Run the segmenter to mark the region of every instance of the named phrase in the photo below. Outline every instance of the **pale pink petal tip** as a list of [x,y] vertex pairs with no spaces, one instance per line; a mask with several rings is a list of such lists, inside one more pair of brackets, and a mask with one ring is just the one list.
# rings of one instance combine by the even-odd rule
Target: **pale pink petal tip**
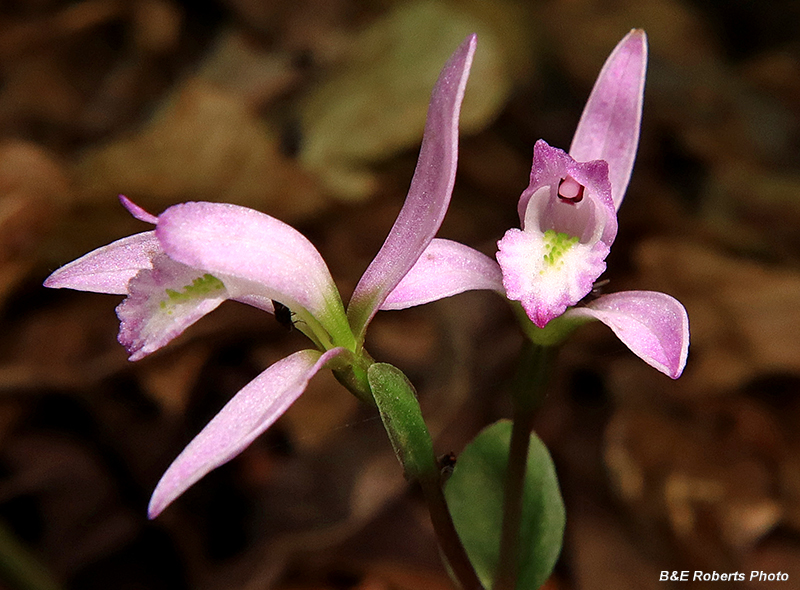
[[638,146],[640,132],[647,60],[647,40],[644,31],[635,28],[619,43],[605,62],[587,102],[575,133],[569,152],[577,161],[605,160],[608,164],[614,204],[618,209],[624,197],[630,178]]
[[586,306],[569,310],[568,315],[576,317],[591,317],[608,325],[626,346],[644,361],[675,380],[683,373],[687,358],[689,343],[689,327],[688,316],[682,304],[672,297],[662,293],[647,291],[631,291],[604,295]]
[[162,254],[153,260],[153,268],[141,270],[128,284],[129,295],[117,308],[117,314],[120,320],[119,342],[129,351],[131,361],[136,361],[157,350],[178,336],[189,326],[221,304],[229,295],[223,283],[215,277],[174,261]]
[[497,263],[487,256],[460,243],[442,239],[434,239],[429,245],[412,268],[386,299],[381,307],[382,310],[397,310],[427,303],[467,291],[484,289],[491,290],[504,294],[500,269]]
[[268,368],[235,395],[228,403],[188,445],[169,467],[159,482],[151,498],[148,510],[149,519],[155,518],[172,502],[206,474],[237,456],[281,416],[306,388],[311,378],[333,358],[346,351],[341,348],[335,348],[323,354],[313,350],[306,350],[295,353],[279,361]]
[[148,212],[124,195],[121,194],[118,196],[121,203],[133,217],[141,221],[152,224],[157,224],[158,218]]
[[148,231],[123,238],[112,243],[94,250],[56,270],[44,282],[44,286],[50,288],[66,288],[83,291],[111,294],[126,294],[129,281],[141,270],[152,267],[152,259],[162,252],[154,231]]

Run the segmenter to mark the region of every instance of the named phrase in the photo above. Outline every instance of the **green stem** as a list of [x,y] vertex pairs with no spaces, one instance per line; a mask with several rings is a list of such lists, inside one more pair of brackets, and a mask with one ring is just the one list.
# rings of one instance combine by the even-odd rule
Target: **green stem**
[[431,519],[440,547],[448,563],[462,590],[483,590],[483,587],[472,565],[455,528],[443,492],[437,466],[437,472],[436,477],[426,477],[420,481]]
[[541,346],[526,341],[521,357],[518,375],[512,394],[513,414],[513,422],[504,492],[504,509],[501,533],[499,561],[493,590],[514,590],[516,583],[517,574],[519,567],[519,543],[524,486],[530,440],[535,412],[543,396],[557,348],[552,346]]
[[469,559],[453,523],[442,489],[440,469],[433,448],[431,437],[423,419],[413,386],[399,369],[387,364],[375,363],[369,367],[367,374],[372,392],[396,455],[403,467],[407,479],[419,481],[421,486],[441,549],[455,577],[463,590],[484,590],[482,585]]

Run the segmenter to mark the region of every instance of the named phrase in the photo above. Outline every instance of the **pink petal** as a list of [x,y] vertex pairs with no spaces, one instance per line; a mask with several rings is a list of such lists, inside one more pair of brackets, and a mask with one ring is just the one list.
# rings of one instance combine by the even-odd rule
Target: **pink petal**
[[90,252],[58,269],[45,280],[44,286],[51,288],[66,288],[84,291],[113,294],[126,294],[128,282],[141,270],[152,267],[152,258],[163,252],[153,230],[124,238]]
[[674,379],[680,376],[686,364],[689,342],[689,329],[688,316],[682,304],[672,297],[663,293],[647,291],[631,291],[604,295],[584,307],[573,308],[567,313],[572,317],[589,317],[599,320],[609,326],[625,345],[645,362]]
[[504,288],[509,299],[519,301],[533,323],[542,329],[550,321],[564,313],[568,307],[574,305],[590,291],[596,278],[605,270],[605,259],[610,249],[601,240],[593,244],[575,243],[553,263],[547,263],[548,249],[543,232],[524,231],[514,228],[509,230],[498,243],[497,259],[502,271]]
[[128,284],[129,295],[117,308],[117,314],[121,322],[118,340],[129,352],[131,361],[139,360],[162,347],[182,333],[186,328],[211,311],[229,297],[228,291],[220,280],[202,271],[174,261],[163,254],[153,259],[153,269],[142,269]]
[[476,34],[467,38],[446,63],[433,90],[418,162],[405,203],[381,249],[368,267],[355,289],[348,310],[348,314],[353,332],[358,339],[362,338],[367,325],[389,294],[412,267],[438,231],[449,204],[455,180],[457,160],[459,114],[476,44]]
[[176,205],[168,209],[159,216],[156,233],[165,251],[172,259],[220,277],[226,276],[250,284],[243,292],[231,292],[232,298],[259,293],[263,298],[278,300],[293,309],[303,308],[327,327],[347,326],[342,303],[327,266],[318,251],[305,237],[292,227],[270,216],[248,208],[224,203],[191,202]]
[[225,406],[187,446],[169,467],[159,482],[152,496],[148,510],[149,518],[155,518],[175,499],[210,471],[230,460],[240,453],[281,416],[306,388],[311,378],[333,358],[346,351],[337,347],[323,354],[313,350],[306,350],[295,353],[279,361],[268,368],[235,395]]
[[155,225],[158,220],[157,216],[151,214],[125,196],[121,194],[118,197],[121,203],[133,217],[141,221]]
[[493,290],[503,294],[502,276],[498,264],[487,256],[460,243],[448,240],[434,238],[416,263],[384,301],[381,310],[397,310],[427,303],[470,290],[484,289]]
[[577,161],[605,160],[608,164],[614,204],[618,210],[629,182],[639,141],[647,56],[647,40],[644,31],[635,28],[617,45],[603,66],[585,107],[568,153]]

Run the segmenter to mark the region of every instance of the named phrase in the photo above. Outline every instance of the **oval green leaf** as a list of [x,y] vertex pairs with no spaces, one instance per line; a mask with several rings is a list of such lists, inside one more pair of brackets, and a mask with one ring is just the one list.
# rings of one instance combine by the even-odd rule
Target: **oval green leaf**
[[[490,589],[494,580],[499,557],[499,548],[502,525],[504,487],[512,425],[510,421],[502,420],[488,427],[479,433],[458,458],[452,475],[446,484],[445,495],[458,533],[473,565],[484,586]],[[519,563],[516,590],[536,590],[546,581],[552,571],[561,549],[565,523],[565,511],[553,463],[547,448],[535,434],[531,434],[524,492],[524,501],[520,531]]]

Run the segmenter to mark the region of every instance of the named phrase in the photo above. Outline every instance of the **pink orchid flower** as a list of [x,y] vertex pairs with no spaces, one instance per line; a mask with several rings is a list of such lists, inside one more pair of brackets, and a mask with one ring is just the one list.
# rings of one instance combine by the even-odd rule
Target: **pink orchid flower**
[[[347,311],[325,263],[318,251],[304,236],[285,223],[255,210],[229,204],[192,201],[172,206],[156,218],[121,195],[121,202],[136,219],[155,225],[155,229],[124,238],[89,253],[57,270],[43,283],[48,287],[127,295],[116,310],[121,322],[119,341],[129,350],[131,360],[138,360],[159,349],[228,298],[272,312],[286,307],[294,314],[295,326],[310,338],[318,349],[296,352],[269,367],[234,396],[172,463],[157,485],[147,510],[151,519],[208,472],[235,457],[272,424],[302,394],[311,378],[325,366],[358,379],[372,361],[363,349],[365,330],[379,308],[433,239],[448,208],[456,173],[459,113],[477,40],[473,34],[451,55],[433,90],[419,158],[406,201],[387,239],[357,285]],[[370,396],[368,386],[360,390],[363,397]]]
[[[686,362],[689,339],[688,317],[683,306],[668,294],[646,291],[631,291],[603,295],[584,305],[578,305],[592,290],[596,280],[606,268],[605,259],[617,234],[617,213],[626,191],[638,146],[647,55],[646,34],[634,29],[618,44],[602,68],[580,120],[568,154],[540,140],[535,145],[529,186],[521,195],[518,206],[521,228],[508,230],[498,243],[497,262],[466,246],[435,238],[409,273],[387,299],[381,309],[401,309],[473,289],[493,289],[521,305],[530,321],[539,328],[545,328],[552,320],[564,318],[570,326],[592,318],[606,324],[638,357],[674,379],[681,375]],[[548,334],[540,337],[547,344]]]

